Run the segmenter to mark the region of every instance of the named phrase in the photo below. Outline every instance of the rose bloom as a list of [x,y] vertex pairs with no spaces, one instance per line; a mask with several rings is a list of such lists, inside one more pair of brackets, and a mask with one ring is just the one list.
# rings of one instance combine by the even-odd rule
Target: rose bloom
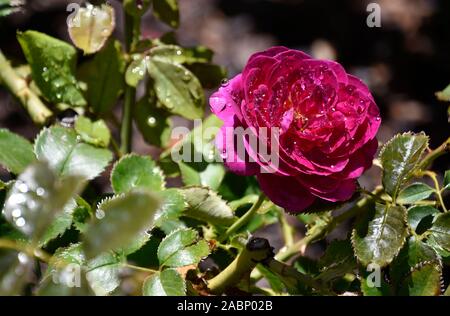
[[[370,167],[378,146],[376,136],[380,123],[379,109],[367,87],[362,81],[346,72],[341,65],[333,61],[317,60],[302,52],[282,47],[274,47],[265,51],[252,55],[242,73],[236,76],[211,96],[210,105],[212,110],[224,123],[216,139],[216,145],[223,154],[225,164],[231,171],[241,175],[256,175],[262,191],[276,204],[290,212],[300,212],[305,210],[315,202],[323,200],[332,202],[349,200],[356,189],[356,180],[364,171]],[[266,163],[254,146],[250,146],[249,135],[242,134],[241,139],[228,138],[226,130],[239,128],[251,129],[255,137],[261,139],[261,128],[271,129],[278,128],[279,134],[277,139],[279,164],[275,170],[269,171]],[[245,155],[239,154],[238,147],[240,141],[245,147]],[[266,136],[264,142],[275,141]]]

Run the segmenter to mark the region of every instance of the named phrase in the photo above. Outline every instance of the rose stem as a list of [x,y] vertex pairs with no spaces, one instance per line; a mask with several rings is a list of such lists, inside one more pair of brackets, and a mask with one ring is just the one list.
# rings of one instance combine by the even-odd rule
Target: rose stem
[[238,255],[223,271],[213,278],[207,281],[208,287],[213,294],[223,293],[226,289],[240,282],[245,274],[249,274],[253,270],[257,263],[261,262],[269,258],[273,257],[273,253],[272,248],[266,239],[260,238],[252,238],[247,243],[243,250]]
[[223,235],[218,238],[218,241],[221,242],[227,239],[233,234],[238,231],[241,227],[248,223],[254,215],[258,210],[264,201],[265,197],[266,196],[262,193],[261,193],[258,198],[258,199],[252,207],[241,217],[228,228]]
[[29,114],[34,123],[40,125],[44,125],[52,115],[52,113],[32,90],[28,86],[27,82],[16,73],[8,61],[0,50],[0,83],[3,83],[20,102]]
[[[126,84],[125,93],[120,135],[121,139],[121,153],[124,154],[131,152],[132,146],[132,116],[133,106],[136,100],[136,89]],[[140,17],[135,17],[125,12],[125,39],[127,52],[130,53],[135,45],[139,41],[140,31]]]

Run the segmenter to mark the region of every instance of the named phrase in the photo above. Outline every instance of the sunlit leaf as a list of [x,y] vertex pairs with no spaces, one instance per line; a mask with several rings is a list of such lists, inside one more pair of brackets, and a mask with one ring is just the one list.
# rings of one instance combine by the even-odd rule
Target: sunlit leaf
[[428,137],[424,134],[416,134],[407,133],[397,135],[388,142],[385,145],[381,151],[380,157],[383,167],[383,185],[386,192],[392,196],[394,200],[395,200],[401,188],[411,177],[424,151],[428,145]]
[[97,218],[87,229],[84,238],[84,247],[87,258],[92,258],[106,251],[125,247],[135,238],[144,231],[152,228],[154,220],[154,216],[160,204],[160,198],[144,190],[136,190],[123,195],[104,201],[99,207],[96,214]]
[[406,210],[403,206],[385,205],[377,203],[374,211],[369,212],[368,217],[361,219],[353,231],[352,238],[353,247],[358,260],[367,266],[371,263],[378,264],[381,268],[390,263],[398,253],[402,247],[408,234],[406,222]]
[[71,198],[81,190],[82,186],[82,179],[75,177],[69,177],[61,179],[57,179],[53,171],[43,162],[39,162],[28,167],[19,177],[10,190],[6,199],[3,211],[6,219],[22,232],[36,241],[41,239],[57,214],[62,211]]
[[98,52],[103,47],[115,28],[115,15],[114,8],[108,5],[96,6],[89,4],[86,5],[88,6],[79,8],[76,12],[76,14],[69,23],[68,28],[69,34],[74,44],[86,54],[90,54]]
[[160,191],[164,189],[165,185],[164,175],[161,170],[149,156],[139,156],[134,154],[130,154],[120,159],[115,165],[111,173],[111,183],[115,193],[118,194],[127,192],[134,188],[145,188],[154,191]]
[[150,276],[144,281],[143,288],[143,296],[186,296],[186,286],[185,282],[178,272],[174,269],[167,269],[165,270],[154,274]]
[[202,118],[204,114],[205,98],[200,82],[189,70],[179,64],[169,63],[163,60],[153,57],[147,63],[149,75],[152,77],[155,83],[155,90],[159,100],[171,113],[179,115],[191,120]]
[[65,103],[74,106],[84,106],[87,104],[82,94],[75,77],[76,57],[76,52],[75,48],[67,43],[36,31],[28,31],[23,33],[19,32],[17,36],[25,56],[32,69],[32,76],[34,81],[40,90],[44,97],[53,103]]
[[79,116],[76,121],[74,127],[76,131],[83,141],[90,144],[101,147],[108,147],[110,140],[111,136],[109,128],[103,120],[98,120],[93,123],[90,119],[83,116]]
[[81,142],[74,130],[58,126],[55,126],[45,129],[40,133],[35,142],[35,153],[39,160],[47,161],[52,168],[56,171],[58,175],[76,175],[84,177],[87,179],[92,179],[99,175],[106,167],[112,158],[111,152],[106,149],[97,148]]
[[175,231],[166,237],[160,244],[158,248],[158,258],[161,266],[172,267],[178,267],[196,264],[204,257],[208,256],[210,251],[207,242],[199,237],[198,233],[192,229],[181,229],[176,231]]
[[186,215],[215,225],[229,225],[233,223],[234,219],[234,215],[229,205],[219,196],[215,192],[208,188],[202,187],[190,187],[181,190],[183,193],[188,206],[185,212]]

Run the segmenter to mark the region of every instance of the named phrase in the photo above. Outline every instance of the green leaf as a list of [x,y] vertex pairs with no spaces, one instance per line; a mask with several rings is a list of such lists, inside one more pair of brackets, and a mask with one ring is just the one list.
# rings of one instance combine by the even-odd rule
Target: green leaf
[[121,44],[117,41],[110,41],[94,58],[82,64],[78,72],[79,79],[87,84],[86,98],[93,112],[101,116],[108,116],[116,103],[123,92],[125,84],[123,76],[125,71],[125,62],[122,51]]
[[84,268],[85,260],[84,253],[83,255],[81,244],[73,244],[66,248],[58,248],[49,263],[46,271],[40,283],[37,291],[37,295],[44,296],[79,296],[94,295],[94,294],[86,278],[86,272]]
[[436,296],[440,295],[441,291],[441,268],[438,264],[434,263],[426,263],[414,269],[402,284],[402,285],[399,291],[399,295],[404,296]]
[[77,206],[73,212],[72,216],[73,222],[74,227],[80,232],[83,233],[85,232],[88,224],[88,222],[93,216],[93,212],[91,207],[90,204],[80,197],[76,197]]
[[405,280],[412,271],[421,265],[428,263],[434,263],[440,266],[440,260],[436,252],[431,247],[419,240],[413,237],[411,237],[399,253],[396,259],[392,263],[390,267],[390,273],[389,273],[392,283],[396,286],[400,286]]
[[155,90],[159,100],[171,113],[179,115],[192,120],[202,118],[204,114],[205,98],[200,82],[189,70],[182,66],[177,64],[169,63],[154,57],[147,61],[149,75],[153,78],[155,85]]
[[183,48],[177,45],[160,45],[153,48],[149,52],[151,56],[156,57],[160,60],[163,60],[170,63],[184,64],[185,63],[206,63],[210,61],[212,57],[212,51],[205,47],[199,47],[192,49],[187,48]]
[[433,238],[435,242],[445,250],[450,252],[450,213],[446,212],[437,216],[435,221],[429,231],[431,234],[430,238]]
[[62,211],[71,198],[81,190],[82,182],[80,178],[72,177],[63,178],[59,180],[53,172],[44,162],[38,162],[28,167],[19,177],[10,190],[6,199],[3,211],[6,219],[11,223],[19,230],[36,241],[41,239],[57,214]]
[[175,188],[171,188],[163,191],[160,193],[163,200],[161,206],[158,210],[155,215],[155,226],[160,227],[166,222],[171,220],[175,220],[182,216],[183,212],[186,207],[185,199],[183,194],[180,190]]
[[156,17],[173,28],[177,28],[179,25],[179,15],[178,0],[153,0],[153,12]]
[[[373,271],[369,271],[363,270],[360,277],[361,287],[361,291],[364,296],[392,296],[392,290],[390,285],[386,282],[384,272],[379,270],[380,276],[380,286],[376,286],[378,285],[372,283],[377,279],[373,277],[372,273],[378,273],[378,270]],[[369,277],[371,278],[371,283],[367,282]]]
[[25,56],[32,69],[32,77],[45,98],[54,103],[65,103],[74,106],[84,106],[87,104],[80,90],[75,77],[76,57],[76,51],[74,47],[64,42],[39,32],[33,31],[29,31],[22,33],[19,32],[17,36]]
[[392,196],[394,202],[403,185],[410,179],[417,165],[421,158],[424,151],[428,145],[428,137],[424,134],[418,134],[406,133],[401,135],[397,135],[388,142],[385,145],[381,151],[380,156],[381,162],[383,166],[383,176],[382,180],[385,191]]
[[86,277],[92,289],[97,296],[104,296],[108,295],[118,288],[121,282],[120,277],[120,273],[122,266],[122,258],[110,252],[107,252],[89,261],[86,265]]
[[186,286],[185,282],[178,272],[174,269],[167,269],[165,270],[154,274],[150,276],[144,281],[143,288],[143,296],[186,296]]
[[450,85],[449,85],[443,90],[435,93],[435,94],[438,100],[446,102],[449,102],[450,100]]
[[352,241],[356,256],[360,262],[367,266],[371,263],[377,264],[381,267],[388,265],[398,253],[402,247],[408,234],[406,222],[406,210],[403,206],[385,205],[378,203],[375,206],[375,210],[370,212],[369,216],[359,222],[353,231],[352,237]]
[[35,144],[35,153],[39,160],[47,161],[52,168],[60,175],[64,176],[69,175],[78,175],[88,179],[92,179],[99,175],[107,166],[112,158],[112,154],[109,150],[105,149],[96,148],[90,145],[80,142],[74,130],[58,126],[53,126],[43,130],[36,139]]
[[191,187],[180,190],[183,194],[188,205],[184,215],[216,225],[221,225],[230,226],[234,221],[234,215],[229,205],[211,189],[203,187]]
[[127,192],[136,187],[139,188],[145,188],[154,191],[160,191],[164,189],[165,185],[164,175],[161,170],[150,157],[140,156],[134,154],[130,154],[120,159],[115,165],[111,173],[111,183],[115,193],[118,194]]
[[76,131],[83,141],[100,147],[108,147],[110,140],[111,136],[109,128],[103,120],[98,120],[93,123],[90,119],[83,116],[79,116],[76,121],[74,127]]
[[400,191],[400,192],[397,198],[397,202],[400,204],[412,204],[418,201],[420,201],[425,199],[429,197],[435,190],[429,186],[423,183],[414,183]]
[[450,189],[450,170],[448,170],[445,172],[443,184],[443,189],[446,190]]
[[77,206],[75,200],[71,199],[64,207],[61,213],[57,215],[46,230],[44,234],[41,238],[39,242],[39,246],[42,247],[46,245],[50,241],[62,235],[65,231],[71,227],[73,220],[72,216],[74,211]]
[[170,114],[164,110],[156,107],[156,104],[150,102],[150,98],[144,97],[136,104],[133,110],[134,119],[138,128],[145,140],[147,142],[152,145],[165,148],[169,145],[171,130],[172,132],[172,123],[170,119]]
[[161,266],[172,267],[178,267],[196,264],[204,257],[208,256],[210,252],[207,242],[204,240],[200,240],[198,233],[192,229],[181,229],[176,231],[175,231],[162,240],[158,248],[157,255]]
[[33,148],[29,141],[24,138],[5,129],[0,129],[0,164],[4,167],[9,171],[15,174],[19,174],[29,165],[36,160],[33,150]]
[[137,87],[140,81],[144,79],[147,68],[148,58],[149,57],[141,55],[137,55],[132,57],[134,58],[134,59],[127,68],[125,75],[125,80],[128,85],[133,87]]
[[357,268],[357,264],[353,254],[353,250],[351,244],[348,240],[342,240],[334,241],[328,246],[324,255],[320,259],[319,263],[321,267],[321,273],[316,277],[324,282],[329,282],[341,277],[348,273],[350,273]]
[[[416,231],[417,231],[420,226],[427,225],[431,225],[433,219],[433,215],[439,213],[439,211],[433,207],[429,206],[414,206],[409,209],[408,210],[408,223],[410,227]],[[427,229],[429,228],[428,226]]]
[[91,223],[86,232],[84,238],[84,247],[87,258],[92,258],[106,251],[115,249],[125,247],[137,236],[142,232],[152,228],[155,213],[160,205],[160,198],[146,191],[136,190],[115,198],[107,200],[100,204],[97,213],[97,220]]
[[87,4],[86,8],[82,7],[77,10],[76,14],[68,24],[68,29],[70,37],[75,46],[82,50],[86,54],[92,54],[97,52],[102,49],[106,42],[113,32],[115,27],[115,12],[113,7],[108,5],[96,6],[89,4]]

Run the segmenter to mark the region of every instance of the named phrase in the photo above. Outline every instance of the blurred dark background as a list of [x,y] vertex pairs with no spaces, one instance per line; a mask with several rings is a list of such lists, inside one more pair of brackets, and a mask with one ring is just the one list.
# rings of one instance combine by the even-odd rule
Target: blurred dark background
[[[436,146],[448,137],[450,131],[446,116],[446,104],[436,100],[434,93],[450,83],[450,1],[446,0],[233,0],[180,0],[181,26],[176,32],[179,40],[185,46],[204,44],[216,52],[215,62],[227,66],[230,76],[240,72],[250,54],[274,45],[282,45],[303,50],[317,57],[337,60],[350,72],[362,78],[369,86],[382,112],[383,125],[379,133],[379,141],[385,141],[396,133],[409,130],[426,132],[431,138],[431,145]],[[11,58],[20,63],[23,57],[15,37],[16,30],[35,29],[69,41],[66,26],[67,15],[66,8],[68,3],[84,1],[66,0],[28,0],[23,11],[0,20],[0,48]],[[36,131],[22,110],[8,95],[4,90],[0,90],[0,126],[9,128],[32,138]],[[150,11],[144,19],[142,32],[145,37],[156,37],[171,30],[153,18]],[[377,3],[381,9],[381,27],[368,27],[366,21],[368,15],[367,8],[368,3]],[[117,23],[116,36],[122,38],[121,11],[117,10]],[[441,158],[437,165],[440,172],[448,167],[449,159]],[[136,138],[135,145],[138,152],[147,150],[142,140]],[[111,5],[120,8],[120,1],[110,0]]]

